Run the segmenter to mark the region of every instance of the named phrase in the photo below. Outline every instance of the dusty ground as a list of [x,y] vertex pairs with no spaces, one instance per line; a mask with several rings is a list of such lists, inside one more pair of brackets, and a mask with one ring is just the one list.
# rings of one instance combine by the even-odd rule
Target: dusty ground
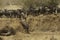
[[[56,37],[56,40],[60,40],[60,14],[55,15],[53,14],[50,15],[43,15],[35,16],[35,17],[30,15],[27,17],[26,21],[29,25],[30,27],[30,34],[26,34],[24,31],[24,28],[23,30],[21,23],[20,25],[20,21],[19,18],[0,18],[0,29],[1,29],[6,26],[8,25],[10,27],[14,27],[12,28],[16,29],[16,35],[6,36],[0,36],[3,40],[50,40],[50,37],[51,39],[53,35],[55,39]],[[51,32],[53,30],[56,32]]]
[[13,36],[14,35],[10,36],[4,36],[0,37],[4,39],[2,40],[50,40],[52,37],[53,35],[55,39],[60,40],[60,35],[58,34],[47,34],[37,33],[25,34],[17,32],[17,34]]

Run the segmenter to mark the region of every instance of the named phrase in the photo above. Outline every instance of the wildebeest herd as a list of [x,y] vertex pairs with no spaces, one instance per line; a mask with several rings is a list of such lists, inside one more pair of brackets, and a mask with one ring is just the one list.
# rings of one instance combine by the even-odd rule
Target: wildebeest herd
[[[24,17],[25,13],[27,15],[34,15],[47,14],[60,13],[60,8],[56,7],[48,6],[40,6],[39,8],[35,8],[31,7],[27,10],[24,10],[26,11],[19,9],[15,10],[11,10],[3,9],[5,10],[0,10],[0,18],[4,17],[3,16],[3,15],[7,17],[8,18],[21,18],[22,16],[22,19],[21,20],[23,19],[24,21],[21,21],[21,22],[22,25],[26,32],[29,33],[29,26],[25,21],[25,16]],[[13,31],[14,33],[14,29],[12,28],[10,28],[10,30],[0,30],[0,35],[10,35]],[[8,27],[6,28],[9,29]],[[7,33],[9,34],[6,34]]]
[[13,17],[11,16],[16,17],[17,17],[17,18],[21,16],[20,13],[24,11],[17,9],[19,10],[9,10],[3,9],[5,10],[0,10],[0,17],[2,17],[4,15],[9,18],[9,17]]
[[56,6],[57,7],[53,6],[41,6],[37,8],[30,7],[28,11],[28,13],[30,13],[34,15],[45,14],[51,14],[56,13],[60,13],[60,7]]
[[7,17],[17,17],[18,18],[22,16],[21,13],[26,14],[26,12],[28,16],[30,14],[33,15],[46,14],[51,14],[56,13],[60,13],[60,8],[51,6],[42,6],[35,8],[31,7],[27,8],[29,9],[25,11],[20,9],[15,10],[11,10],[3,9],[5,10],[0,10],[0,18],[3,14],[4,15]]

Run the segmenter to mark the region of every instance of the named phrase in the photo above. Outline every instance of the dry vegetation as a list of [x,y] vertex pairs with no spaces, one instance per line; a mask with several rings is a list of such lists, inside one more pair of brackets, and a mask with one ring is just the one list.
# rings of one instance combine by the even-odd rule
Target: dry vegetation
[[[60,40],[60,14],[59,13],[57,14],[44,15],[42,14],[38,16],[35,16],[29,15],[26,20],[26,21],[29,25],[29,28],[30,34],[26,34],[25,31],[22,26],[20,22],[20,19],[18,18],[0,18],[0,30],[6,26],[8,26],[14,28],[16,30],[16,34],[15,35],[7,36],[0,36],[1,37],[0,40],[1,40],[1,38],[4,40],[51,40],[49,39],[53,36],[58,40]],[[2,8],[6,6],[11,4],[14,5],[19,5],[20,6],[21,4],[26,11],[31,5],[33,8],[40,7],[42,5],[48,5],[50,1],[51,0],[0,0],[0,8]],[[57,1],[57,0],[54,2],[51,1],[51,2],[53,6],[53,3],[60,3],[60,0],[58,0],[58,2]],[[16,8],[16,7],[15,6],[15,8]]]
[[32,16],[28,17],[27,20],[30,26],[31,30],[38,31],[54,31],[52,30],[59,31],[60,29],[59,30],[60,27],[60,15],[59,17],[60,14],[55,15],[53,14],[49,15],[45,15],[33,16],[35,17]]
[[[30,28],[30,34],[26,34],[21,24],[20,23],[20,19],[18,18],[0,18],[0,29],[1,29],[6,26],[8,25],[10,27],[14,27],[12,28],[16,29],[16,35],[8,36],[0,36],[2,38],[4,39],[2,40],[51,40],[49,39],[53,36],[59,40],[60,38],[60,32],[59,34],[60,28],[60,14],[55,14],[57,15],[52,14],[50,15],[46,15],[40,14],[42,15],[36,16],[29,15],[26,20],[26,22],[29,24]],[[54,30],[56,32],[50,32]]]

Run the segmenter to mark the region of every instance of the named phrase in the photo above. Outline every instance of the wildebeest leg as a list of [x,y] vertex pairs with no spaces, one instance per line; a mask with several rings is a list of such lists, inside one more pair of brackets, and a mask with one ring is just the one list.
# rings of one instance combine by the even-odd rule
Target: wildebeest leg
[[21,15],[17,14],[17,18],[21,18]]
[[17,14],[16,12],[14,15],[16,19],[18,15]]
[[25,29],[26,33],[30,33],[29,30],[29,28],[27,28]]
[[12,12],[9,12],[10,16],[11,19],[13,14]]
[[4,14],[0,13],[0,17]]
[[25,32],[29,34],[30,32],[29,33],[29,28],[28,24],[24,26],[23,26],[25,30]]
[[11,13],[11,17],[13,18],[14,17],[14,13]]
[[30,33],[29,30],[29,25],[25,22],[21,22],[22,25],[25,30],[26,33]]

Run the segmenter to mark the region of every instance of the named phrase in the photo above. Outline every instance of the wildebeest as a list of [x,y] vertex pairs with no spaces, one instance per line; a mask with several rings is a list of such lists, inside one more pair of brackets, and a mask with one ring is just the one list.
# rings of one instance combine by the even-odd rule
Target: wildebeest
[[60,13],[60,5],[57,5],[57,12]]
[[49,13],[53,13],[51,14],[56,13],[56,8],[58,7],[49,5],[48,8],[50,9]]
[[31,7],[27,10],[28,14],[28,15],[32,15],[36,16],[39,15],[40,11],[40,9],[38,7],[36,8]]
[[44,6],[40,6],[39,10],[40,8],[40,13],[43,14],[47,11],[46,10]]
[[47,14],[55,13],[56,8],[55,7],[47,6],[41,6],[40,11],[40,13],[44,14],[49,13]]
[[9,11],[5,9],[4,12],[3,16],[4,14],[6,17],[10,17],[10,15]]
[[17,11],[17,17],[20,18],[21,18],[22,14],[23,12],[24,14],[24,11],[19,9],[17,9],[16,13]]
[[1,30],[0,31],[0,36],[6,36],[15,35],[16,32],[15,31],[12,27],[9,27],[7,26]]
[[0,17],[4,15],[7,17],[10,17],[9,11],[5,9],[3,10],[1,10],[0,13]]
[[29,30],[29,24],[24,20],[26,19],[21,19],[21,22],[19,22],[23,25],[22,26],[25,30],[25,32],[29,34],[30,33]]

